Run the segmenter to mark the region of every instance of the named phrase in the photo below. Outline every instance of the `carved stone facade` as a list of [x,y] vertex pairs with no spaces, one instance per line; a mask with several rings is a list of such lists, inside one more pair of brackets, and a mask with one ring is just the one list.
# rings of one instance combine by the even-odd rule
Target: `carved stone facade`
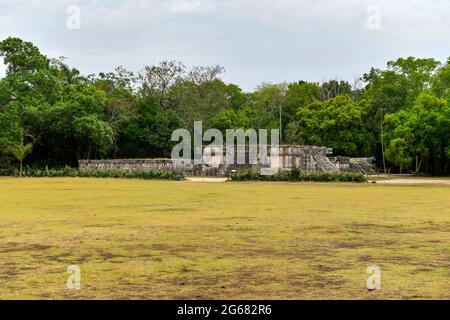
[[264,164],[259,161],[255,164],[249,164],[248,147],[246,153],[246,164],[234,164],[230,165],[225,163],[225,156],[212,155],[213,160],[210,165],[203,164],[197,165],[192,164],[187,161],[158,160],[150,159],[127,159],[105,160],[79,160],[79,166],[80,170],[85,171],[98,170],[102,171],[109,170],[144,171],[176,171],[181,172],[186,176],[225,176],[229,175],[231,171],[238,171],[248,169],[258,171],[262,168],[269,168],[275,170],[289,170],[295,167],[304,172],[310,173],[321,172],[360,172],[366,174],[370,173],[372,158],[362,158],[354,159],[346,157],[337,157],[329,158],[328,156],[332,154],[332,149],[324,147],[310,146],[282,145],[279,148],[279,153],[272,155],[269,147],[267,151],[269,162],[268,164]]

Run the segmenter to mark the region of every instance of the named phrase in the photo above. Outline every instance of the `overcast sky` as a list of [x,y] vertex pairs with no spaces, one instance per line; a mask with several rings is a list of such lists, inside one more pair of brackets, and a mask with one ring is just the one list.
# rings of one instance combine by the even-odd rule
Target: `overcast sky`
[[[186,65],[209,65],[220,64],[226,68],[223,80],[239,84],[244,90],[252,90],[262,82],[274,82],[303,80],[318,81],[334,78],[352,80],[355,75],[361,75],[372,67],[383,67],[387,61],[406,56],[431,57],[444,61],[450,54],[450,0],[276,0],[142,0],[0,0],[0,39],[15,36],[33,42],[49,57],[66,56],[68,63],[86,74],[113,70],[118,64],[135,71],[146,65],[156,64],[162,60],[173,59],[181,61]],[[81,9],[80,29],[67,28],[68,18],[74,18],[66,12],[71,5],[76,5]],[[0,74],[4,74],[4,67],[0,66]]]

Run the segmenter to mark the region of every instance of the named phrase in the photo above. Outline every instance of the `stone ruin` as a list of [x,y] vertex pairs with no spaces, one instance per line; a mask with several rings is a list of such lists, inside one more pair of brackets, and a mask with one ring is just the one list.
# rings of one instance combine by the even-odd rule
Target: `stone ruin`
[[370,158],[331,157],[332,152],[332,148],[313,146],[280,145],[278,155],[271,155],[269,146],[267,152],[269,161],[266,165],[259,162],[256,164],[248,164],[248,146],[246,150],[246,164],[226,164],[224,156],[212,154],[212,160],[211,164],[193,164],[188,161],[164,159],[165,160],[145,159],[125,159],[103,160],[79,160],[79,167],[80,171],[107,170],[146,171],[176,171],[181,173],[186,176],[218,176],[220,177],[229,176],[232,171],[240,171],[249,169],[260,172],[260,169],[265,167],[277,170],[290,170],[295,167],[301,171],[307,173],[326,172],[358,172],[366,175],[373,173],[372,162],[376,159]]
[[338,168],[340,172],[358,172],[366,175],[370,174],[374,174],[376,173],[373,167],[373,163],[377,160],[373,157],[367,158],[354,158],[339,156],[337,157],[329,157],[330,162]]

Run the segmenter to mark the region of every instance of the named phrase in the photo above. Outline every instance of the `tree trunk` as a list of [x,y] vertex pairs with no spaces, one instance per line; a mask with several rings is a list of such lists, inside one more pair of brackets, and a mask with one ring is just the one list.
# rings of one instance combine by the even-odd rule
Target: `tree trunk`
[[424,158],[422,157],[419,162],[418,165],[416,172],[418,173],[420,171],[422,163]]
[[79,145],[77,148],[76,155],[76,159],[77,161],[81,159],[81,149]]
[[23,162],[24,161],[20,160],[20,167],[19,176],[22,177],[23,173]]

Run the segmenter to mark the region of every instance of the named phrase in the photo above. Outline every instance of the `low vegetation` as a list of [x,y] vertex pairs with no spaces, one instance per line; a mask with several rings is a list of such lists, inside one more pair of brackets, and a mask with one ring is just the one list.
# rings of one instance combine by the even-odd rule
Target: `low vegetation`
[[[66,166],[58,169],[51,169],[47,167],[43,169],[35,168],[28,168],[21,173],[17,171],[2,174],[6,176],[10,175],[14,176],[39,177],[59,177],[112,178],[143,179],[149,180],[154,179],[177,180],[183,180],[184,176],[182,172],[176,171],[137,171],[115,170],[95,170],[81,171],[75,168]],[[231,181],[286,181],[299,182],[303,181],[322,182],[367,182],[366,177],[359,173],[304,173],[294,167],[291,171],[282,171],[273,175],[261,175],[260,173],[249,170],[240,171],[232,173],[230,177]]]
[[[422,299],[450,299],[448,287],[450,247],[450,188],[445,186],[391,186],[374,184],[269,182],[203,183],[117,179],[56,178],[0,178],[0,298],[51,299],[198,299]],[[368,291],[366,285],[369,265],[378,265],[381,270],[381,290]],[[67,290],[68,265],[78,265],[81,270],[81,290]]]
[[81,171],[77,169],[69,167],[65,167],[60,169],[49,169],[48,167],[44,169],[37,169],[35,168],[27,170],[24,174],[28,177],[80,177],[103,178],[115,178],[138,179],[142,179],[149,180],[154,179],[177,180],[185,179],[182,173],[177,171],[137,171],[115,170],[101,170]]
[[239,172],[235,172],[231,174],[231,180],[234,181],[288,181],[299,182],[303,181],[322,182],[367,182],[366,178],[363,174],[359,173],[304,173],[297,169],[294,168],[289,171],[280,171],[279,173],[272,175],[263,175],[258,172],[250,170]]

